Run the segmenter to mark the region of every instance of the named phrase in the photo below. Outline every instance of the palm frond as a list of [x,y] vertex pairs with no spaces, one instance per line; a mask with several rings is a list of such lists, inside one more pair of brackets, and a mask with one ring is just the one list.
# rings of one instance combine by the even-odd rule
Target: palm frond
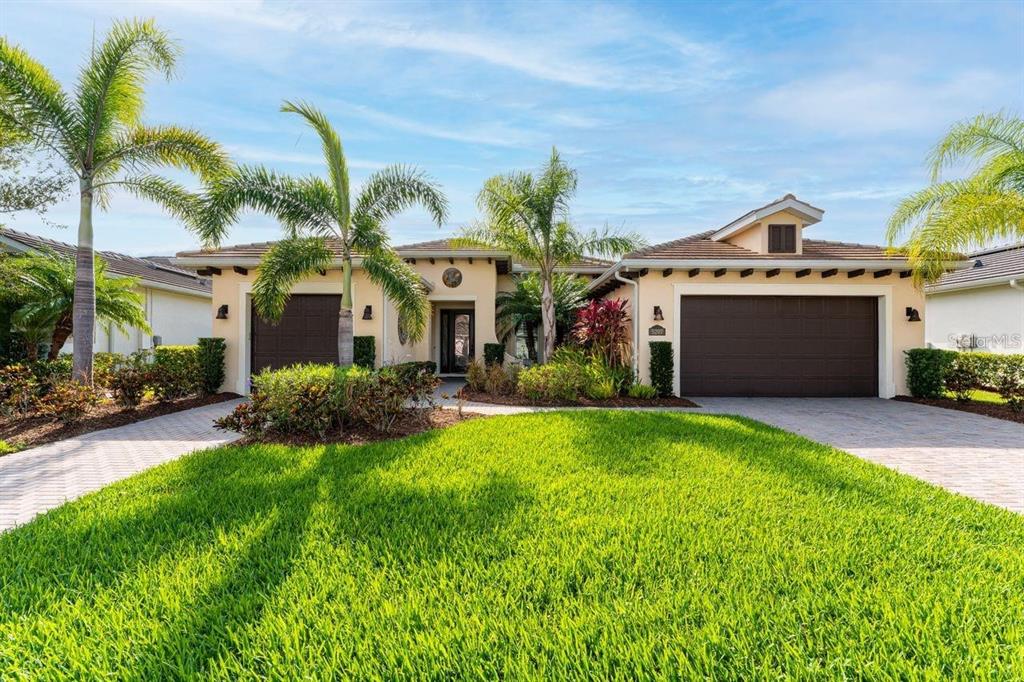
[[1001,113],[997,114],[982,114],[972,119],[957,123],[932,151],[929,160],[933,180],[937,180],[944,168],[965,158],[980,160],[1006,153],[1024,154],[1024,119]]
[[381,225],[408,208],[418,205],[427,210],[435,224],[440,227],[448,217],[448,203],[439,185],[424,172],[412,166],[400,165],[392,165],[371,174],[362,187],[357,200],[354,214],[366,216]]
[[277,242],[266,253],[261,261],[252,292],[254,306],[258,314],[265,319],[272,321],[279,320],[284,311],[295,283],[319,270],[326,269],[331,263],[333,257],[331,251],[323,238],[315,237],[290,238]]
[[111,154],[97,163],[97,178],[113,177],[115,171],[124,168],[133,173],[142,173],[154,166],[168,166],[192,172],[208,183],[227,173],[231,167],[230,159],[221,146],[195,130],[172,126],[145,127],[139,126],[119,133],[113,143]]
[[645,242],[642,236],[635,232],[628,232],[622,233],[614,231],[606,225],[602,231],[594,230],[588,233],[580,233],[567,224],[563,223],[566,234],[556,241],[556,246],[568,248],[559,248],[556,252],[556,264],[568,264],[582,257],[590,255],[614,258],[636,250],[644,246]]
[[148,334],[152,331],[145,316],[144,299],[137,289],[140,280],[133,277],[108,277],[106,263],[101,259],[97,259],[95,280],[96,284],[96,315],[102,323],[114,325],[120,331],[125,332],[132,328],[137,328]]
[[158,204],[192,231],[201,234],[203,222],[203,204],[200,196],[190,192],[181,185],[169,179],[151,175],[124,178],[115,184],[138,198],[146,199]]
[[412,341],[419,341],[426,331],[429,315],[429,305],[423,290],[423,285],[418,275],[392,251],[388,249],[379,249],[366,254],[361,265],[371,281],[382,289],[385,296],[395,304],[399,318]]
[[977,184],[970,180],[953,180],[933,184],[914,193],[905,198],[899,203],[888,221],[886,236],[890,246],[895,245],[909,226],[916,221],[925,220],[930,213],[939,208],[943,203],[956,197],[976,191]]
[[334,193],[337,219],[343,232],[347,230],[350,217],[350,193],[347,163],[340,137],[324,114],[320,110],[305,102],[294,103],[286,100],[281,109],[284,112],[300,114],[317,133],[321,140],[322,148]]
[[92,54],[80,73],[77,89],[77,121],[75,138],[83,153],[83,162],[90,164],[112,152],[112,137],[118,128],[138,126],[144,102],[143,89],[149,71],[160,71],[168,80],[173,74],[174,66],[180,50],[165,32],[158,29],[152,20],[129,20],[115,22],[99,47]]
[[75,120],[74,108],[58,82],[48,70],[21,48],[11,43],[6,37],[0,36],[0,126],[5,132],[5,136],[27,139],[56,153],[71,165],[75,165],[76,151],[72,143]]
[[195,230],[206,245],[217,245],[243,209],[252,209],[268,214],[281,222],[292,238],[305,233],[325,238],[338,236],[335,212],[336,206],[332,188],[319,178],[313,177],[295,178],[285,175],[280,175],[261,166],[242,166],[210,183],[204,197],[204,211]]

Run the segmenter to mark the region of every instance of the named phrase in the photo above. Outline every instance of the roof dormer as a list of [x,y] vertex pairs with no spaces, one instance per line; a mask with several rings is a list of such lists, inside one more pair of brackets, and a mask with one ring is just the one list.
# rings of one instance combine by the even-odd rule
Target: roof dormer
[[823,216],[824,211],[798,199],[792,194],[787,194],[782,198],[747,213],[711,234],[708,238],[712,240],[730,243],[758,254],[802,254],[802,232],[804,228],[819,222]]

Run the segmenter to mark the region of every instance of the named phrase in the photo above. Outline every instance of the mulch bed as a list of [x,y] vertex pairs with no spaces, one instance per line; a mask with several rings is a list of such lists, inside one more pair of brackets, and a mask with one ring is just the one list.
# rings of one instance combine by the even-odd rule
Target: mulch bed
[[82,421],[74,424],[62,424],[41,416],[13,418],[0,418],[0,439],[17,448],[22,449],[79,436],[90,432],[124,425],[176,412],[232,400],[241,397],[233,393],[222,393],[212,396],[187,398],[168,402],[147,401],[134,410],[126,410],[111,402],[104,402],[92,409]]
[[939,407],[968,412],[1019,423],[1024,423],[1024,412],[1015,412],[1006,405],[978,402],[959,402],[953,399],[945,398],[934,399],[918,398],[904,395],[900,395],[893,398],[895,400]]
[[610,408],[633,407],[673,407],[696,408],[701,406],[685,398],[674,397],[647,399],[641,399],[626,397],[618,397],[607,400],[593,400],[582,398],[577,401],[540,401],[532,400],[516,395],[497,395],[474,391],[464,386],[460,391],[461,396],[465,401],[515,406],[562,407],[605,407]]
[[461,415],[455,410],[437,408],[433,409],[426,408],[408,411],[397,420],[392,430],[383,434],[365,425],[351,426],[342,430],[329,433],[321,438],[309,436],[270,436],[262,438],[243,437],[233,444],[240,445],[267,443],[301,446],[335,444],[358,445],[402,438],[424,432],[448,427],[483,415],[466,411]]

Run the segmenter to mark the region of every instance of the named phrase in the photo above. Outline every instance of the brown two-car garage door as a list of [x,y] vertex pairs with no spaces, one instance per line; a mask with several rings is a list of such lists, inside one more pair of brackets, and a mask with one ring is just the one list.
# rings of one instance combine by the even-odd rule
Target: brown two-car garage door
[[341,295],[292,295],[279,322],[275,324],[262,320],[253,309],[251,318],[252,366],[253,373],[265,368],[276,369],[297,363],[336,363],[338,358],[338,323]]
[[878,298],[859,297],[759,296],[682,296],[681,301],[680,336],[680,378],[682,395],[733,396],[874,396],[878,394]]

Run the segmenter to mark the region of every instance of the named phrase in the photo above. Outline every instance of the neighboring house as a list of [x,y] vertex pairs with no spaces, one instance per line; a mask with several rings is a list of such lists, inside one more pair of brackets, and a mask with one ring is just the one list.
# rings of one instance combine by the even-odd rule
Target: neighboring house
[[979,251],[969,256],[966,268],[945,274],[938,282],[925,288],[929,313],[926,319],[926,340],[930,346],[949,349],[975,350],[999,353],[1024,353],[1024,243]]
[[[630,298],[634,310],[636,364],[640,377],[648,382],[649,340],[672,341],[678,394],[695,395],[889,396],[906,392],[903,350],[923,346],[924,294],[913,286],[906,260],[879,247],[804,239],[804,230],[821,220],[822,211],[790,195],[748,213],[724,227],[645,249],[613,263],[592,260],[567,268],[591,278],[593,296]],[[357,258],[353,275],[354,334],[375,336],[378,365],[419,359],[436,361],[442,374],[463,372],[468,355],[482,354],[482,343],[495,342],[495,293],[512,288],[512,273],[528,269],[514,263],[506,252],[484,249],[453,248],[447,239],[396,247],[397,251],[422,277],[433,312],[426,337],[415,345],[399,334],[395,310],[367,278]],[[227,339],[227,389],[246,393],[251,370],[301,361],[335,361],[341,282],[340,259],[334,268],[299,282],[280,323],[271,326],[252,314],[251,294],[255,271],[269,243],[179,253],[175,263],[213,275],[214,333]]]
[[[94,341],[94,351],[128,353],[153,346],[154,336],[164,345],[181,344],[194,344],[198,338],[211,336],[210,309],[212,289],[210,280],[171,264],[168,257],[137,258],[113,252],[96,251],[106,263],[109,276],[128,276],[138,279],[138,291],[142,296],[147,319],[152,329],[151,335],[137,328],[124,332],[98,324]],[[48,250],[73,258],[77,249],[72,245],[0,227],[0,250],[12,253],[39,253]],[[61,351],[70,353],[73,345],[70,339]]]

